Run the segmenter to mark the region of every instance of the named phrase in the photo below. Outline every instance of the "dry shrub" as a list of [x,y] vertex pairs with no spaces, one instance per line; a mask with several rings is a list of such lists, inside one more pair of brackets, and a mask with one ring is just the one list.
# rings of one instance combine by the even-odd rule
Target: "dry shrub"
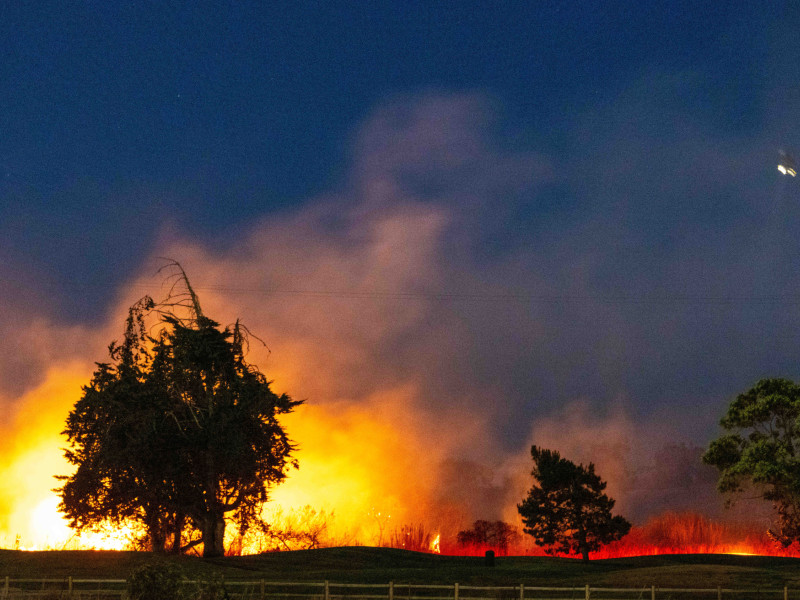
[[424,552],[430,552],[434,540],[436,536],[433,532],[426,531],[424,525],[421,524],[417,525],[404,525],[400,529],[396,529],[391,535],[389,541],[389,547]]
[[285,511],[279,508],[273,512],[269,523],[265,522],[255,527],[244,536],[234,540],[229,548],[229,553],[258,553],[287,550],[314,549],[328,545],[327,533],[329,522],[334,518],[334,513],[316,509],[307,505],[301,508]]

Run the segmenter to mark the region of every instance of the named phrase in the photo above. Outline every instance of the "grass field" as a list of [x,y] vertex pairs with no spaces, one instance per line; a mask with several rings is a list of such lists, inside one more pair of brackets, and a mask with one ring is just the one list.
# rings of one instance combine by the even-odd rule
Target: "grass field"
[[[317,581],[379,583],[395,582],[488,585],[520,585],[642,587],[654,585],[660,587],[790,588],[800,591],[800,559],[728,555],[670,555],[598,560],[586,565],[571,559],[532,557],[497,557],[494,568],[485,566],[483,558],[442,556],[387,548],[345,547],[204,560],[191,557],[174,557],[169,559],[180,564],[190,578],[211,570],[218,571],[228,580]],[[48,551],[32,552],[0,550],[0,577],[24,578],[125,578],[134,567],[155,558],[148,553],[111,551]]]

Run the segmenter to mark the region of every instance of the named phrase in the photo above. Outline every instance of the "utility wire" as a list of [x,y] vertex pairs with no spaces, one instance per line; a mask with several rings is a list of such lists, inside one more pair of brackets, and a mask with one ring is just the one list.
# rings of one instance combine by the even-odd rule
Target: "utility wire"
[[[196,291],[213,292],[235,295],[281,296],[329,299],[404,300],[463,301],[478,302],[589,303],[664,305],[685,304],[705,304],[728,305],[751,304],[800,304],[800,294],[748,295],[698,294],[629,295],[577,294],[544,294],[532,292],[504,293],[478,292],[392,291],[364,290],[342,290],[256,287],[234,287],[219,285],[193,286]],[[161,289],[161,282],[134,281],[120,286],[147,291]],[[83,289],[105,287],[101,284],[71,282],[63,287]]]

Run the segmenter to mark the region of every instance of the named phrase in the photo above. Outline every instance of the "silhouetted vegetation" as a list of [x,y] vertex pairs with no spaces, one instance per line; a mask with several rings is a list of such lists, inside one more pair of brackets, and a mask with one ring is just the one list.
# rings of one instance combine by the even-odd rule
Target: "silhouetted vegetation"
[[535,482],[528,495],[517,508],[525,525],[524,532],[534,537],[535,541],[549,553],[581,554],[584,562],[589,562],[589,554],[604,545],[620,539],[630,531],[631,524],[621,516],[612,516],[611,511],[616,502],[604,493],[607,484],[595,473],[593,462],[587,466],[579,465],[561,457],[558,452],[540,448],[534,445],[531,449],[534,466],[532,472]]
[[501,554],[507,554],[509,547],[514,545],[519,541],[520,535],[519,530],[515,527],[507,523],[500,521],[494,521],[476,520],[471,529],[462,531],[457,534],[457,545],[464,547],[468,547],[483,548],[488,547],[496,550]]
[[269,518],[269,522],[260,522],[243,536],[238,536],[227,550],[227,555],[240,555],[244,545],[252,552],[267,552],[316,549],[327,545],[329,541],[328,534],[329,522],[333,517],[333,513],[323,510],[319,510],[308,505],[287,511],[280,508],[272,511]]
[[421,524],[417,525],[403,525],[394,531],[389,540],[389,547],[422,552],[431,552],[436,535]]
[[[235,521],[241,533],[260,522],[260,510],[267,497],[268,487],[283,480],[291,461],[293,446],[276,418],[299,405],[285,394],[274,394],[266,377],[245,359],[248,331],[238,322],[224,329],[203,314],[198,300],[179,264],[172,263],[178,282],[186,290],[157,304],[148,296],[131,306],[122,343],[109,345],[110,363],[99,363],[91,381],[68,416],[65,431],[70,446],[64,456],[78,469],[62,484],[60,509],[71,519],[71,526],[79,530],[110,522],[116,524],[132,520],[145,528],[150,548],[156,552],[185,550],[185,532],[200,532],[189,545],[203,543],[203,556],[222,556],[226,517]],[[156,318],[156,324],[147,327],[146,318]]]

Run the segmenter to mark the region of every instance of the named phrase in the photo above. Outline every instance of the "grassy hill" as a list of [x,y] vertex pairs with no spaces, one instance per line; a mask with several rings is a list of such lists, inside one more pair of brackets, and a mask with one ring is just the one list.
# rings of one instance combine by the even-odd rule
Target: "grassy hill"
[[[623,587],[681,587],[780,588],[785,585],[800,591],[800,559],[725,555],[677,555],[598,560],[585,565],[578,560],[536,557],[497,557],[494,568],[485,566],[483,558],[441,556],[387,548],[345,547],[204,560],[192,557],[174,557],[167,559],[179,563],[191,578],[211,570],[220,572],[229,580],[314,581],[379,583],[395,582],[487,585],[594,586]],[[0,550],[0,577],[23,578],[125,578],[134,567],[155,558],[148,553],[107,551],[51,551],[31,552]]]

